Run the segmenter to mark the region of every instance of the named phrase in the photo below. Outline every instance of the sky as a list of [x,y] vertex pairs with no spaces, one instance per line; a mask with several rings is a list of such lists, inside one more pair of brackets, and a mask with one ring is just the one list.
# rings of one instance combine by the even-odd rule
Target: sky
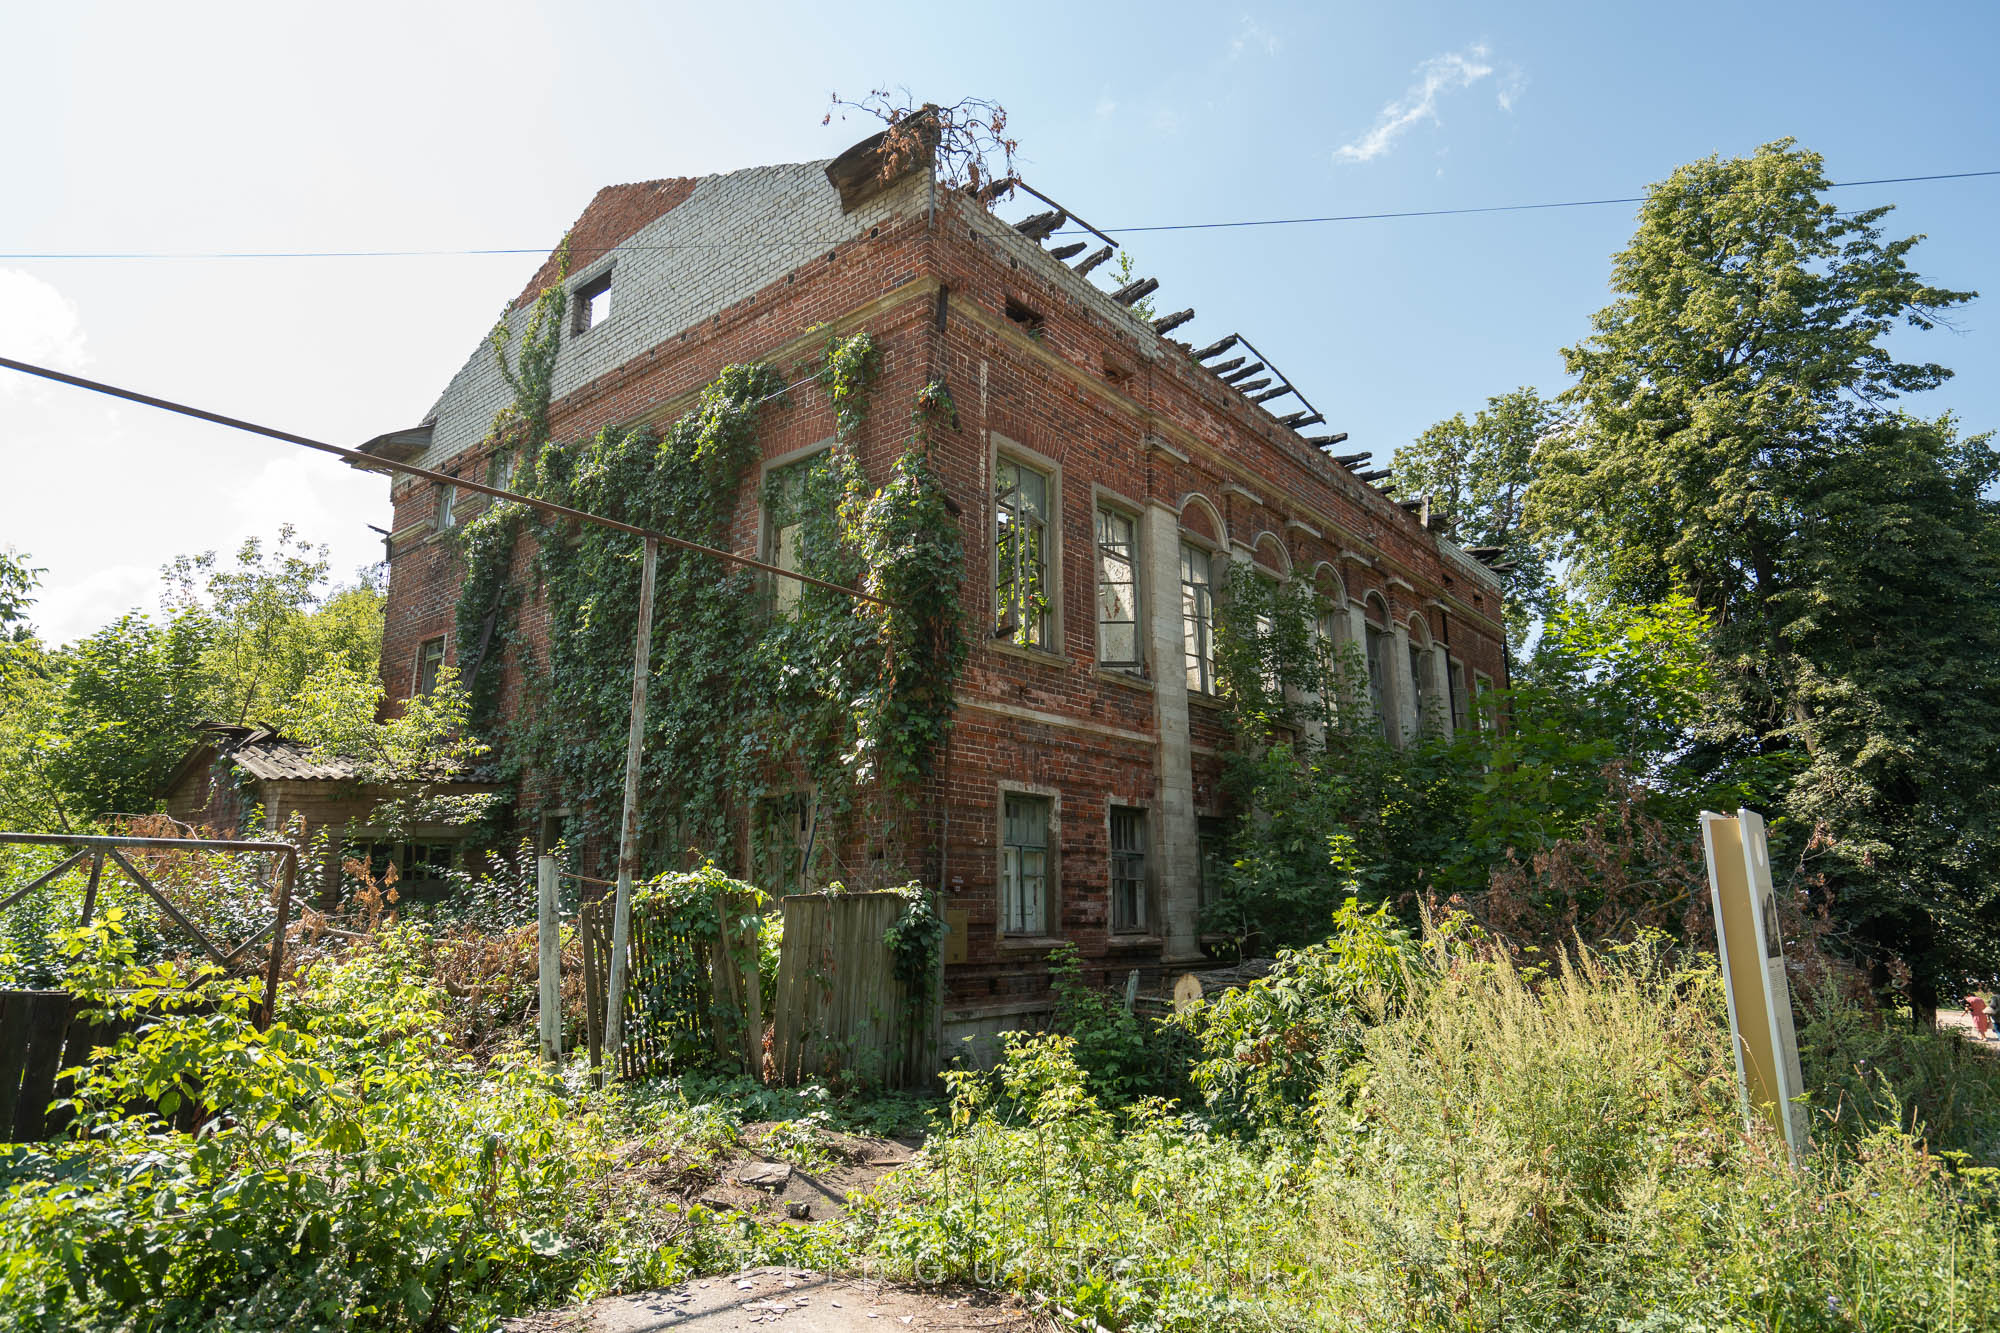
[[[1024,178],[1118,238],[1160,285],[1156,307],[1199,311],[1178,334],[1200,343],[1243,331],[1361,448],[1387,457],[1431,423],[1520,385],[1564,388],[1561,348],[1583,338],[1634,217],[1631,205],[1251,228],[1139,232],[1160,225],[1561,202],[1637,195],[1681,163],[1790,136],[1823,154],[1834,181],[2000,169],[2000,102],[1988,63],[2000,40],[2000,5],[1978,4],[1150,5],[1086,7],[590,3],[109,4],[0,2],[0,40],[16,56],[0,89],[0,122],[12,127],[0,199],[0,352],[342,444],[415,424],[539,261],[535,254],[328,258],[44,258],[48,255],[549,248],[600,185],[829,157],[876,127],[860,117],[821,125],[832,95],[902,87],[920,101],[982,96],[1007,107]],[[63,643],[159,596],[159,567],[181,553],[231,549],[286,522],[329,548],[339,576],[379,559],[388,483],[317,454],[0,372],[0,541],[46,569],[33,618],[46,640]],[[1999,176],[1838,190],[1843,208],[1894,202],[1888,234],[1926,233],[1913,264],[1936,283],[1987,292],[1939,332],[1897,337],[1895,350],[1956,368],[1957,378],[1909,406],[1981,430],[2000,426]]]

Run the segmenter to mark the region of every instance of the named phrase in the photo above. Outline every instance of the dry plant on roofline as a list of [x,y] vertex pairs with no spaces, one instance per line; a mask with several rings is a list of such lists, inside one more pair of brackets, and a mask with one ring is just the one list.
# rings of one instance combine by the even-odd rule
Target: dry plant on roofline
[[832,93],[823,125],[852,111],[876,117],[887,125],[880,153],[879,179],[886,182],[933,154],[939,181],[949,188],[962,190],[990,206],[1012,188],[1017,140],[1006,135],[1007,114],[1003,106],[983,98],[964,98],[950,105],[916,104],[907,88],[893,91],[878,89],[859,100],[849,100]]

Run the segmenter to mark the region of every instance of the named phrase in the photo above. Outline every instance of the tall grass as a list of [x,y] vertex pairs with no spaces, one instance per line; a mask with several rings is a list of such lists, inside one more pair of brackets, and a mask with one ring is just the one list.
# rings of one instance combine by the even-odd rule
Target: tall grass
[[1868,1099],[1828,1082],[1820,1145],[1797,1170],[1771,1134],[1744,1134],[1718,976],[1705,961],[1677,962],[1641,946],[1575,959],[1546,975],[1524,975],[1493,949],[1435,938],[1410,954],[1404,998],[1392,1008],[1377,990],[1357,1055],[1331,1069],[1318,1126],[1297,1138],[1241,1141],[1144,1105],[1122,1113],[1096,1103],[1059,1037],[1019,1042],[996,1082],[961,1086],[955,1134],[936,1143],[866,1238],[876,1253],[912,1275],[999,1281],[1116,1328],[1537,1329],[2000,1329],[2000,1194],[1993,1170],[1930,1149],[1890,1090]]

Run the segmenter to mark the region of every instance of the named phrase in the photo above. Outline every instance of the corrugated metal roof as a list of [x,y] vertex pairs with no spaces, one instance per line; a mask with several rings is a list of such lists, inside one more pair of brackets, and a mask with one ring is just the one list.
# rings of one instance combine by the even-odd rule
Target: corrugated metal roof
[[315,757],[311,747],[266,730],[261,730],[252,734],[226,753],[229,759],[257,778],[283,780],[352,780],[359,776],[359,761],[345,757]]

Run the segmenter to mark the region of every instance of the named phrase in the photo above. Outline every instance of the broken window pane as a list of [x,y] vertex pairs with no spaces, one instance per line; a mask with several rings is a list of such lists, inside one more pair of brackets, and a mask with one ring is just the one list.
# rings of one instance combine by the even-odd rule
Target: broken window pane
[[419,648],[414,686],[414,693],[418,695],[429,695],[435,691],[445,655],[445,640],[442,635],[423,642]]
[[1097,510],[1099,662],[1108,666],[1135,667],[1140,664],[1136,580],[1136,523],[1130,516],[1111,510]]
[[996,557],[995,633],[1023,646],[1047,647],[1050,599],[1047,584],[1047,534],[1048,480],[1042,474],[1004,457],[997,460],[995,473]]
[[[764,489],[766,548],[764,556],[767,562],[787,571],[803,571],[802,550],[810,501],[809,486],[817,471],[826,465],[830,456],[824,451],[768,473]],[[771,576],[774,611],[784,616],[794,612],[805,586],[796,579]]]
[[1002,878],[1000,900],[1002,932],[1013,934],[1044,934],[1049,929],[1047,911],[1047,867],[1050,800],[1044,797],[1010,794],[1004,797]]
[[1189,691],[1209,695],[1216,693],[1213,635],[1213,609],[1209,553],[1184,542],[1181,546],[1181,576],[1187,687]]

